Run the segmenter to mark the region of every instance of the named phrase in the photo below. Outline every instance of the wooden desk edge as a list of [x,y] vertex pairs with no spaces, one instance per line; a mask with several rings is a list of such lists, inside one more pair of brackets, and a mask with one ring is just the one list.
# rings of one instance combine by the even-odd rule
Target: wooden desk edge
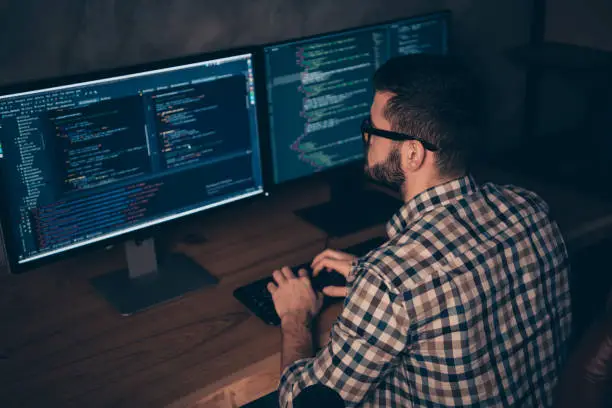
[[265,358],[233,374],[188,395],[169,405],[168,408],[179,408],[199,406],[230,407],[239,407],[277,390],[280,373],[281,356],[279,352]]
[[585,223],[578,228],[571,230],[564,234],[566,242],[570,250],[574,252],[586,247],[594,245],[599,241],[604,239],[606,235],[612,232],[612,214],[610,214],[587,223]]

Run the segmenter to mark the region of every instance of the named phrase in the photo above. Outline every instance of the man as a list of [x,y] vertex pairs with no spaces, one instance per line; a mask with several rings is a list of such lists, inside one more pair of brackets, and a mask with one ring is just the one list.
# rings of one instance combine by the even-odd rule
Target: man
[[347,288],[326,288],[327,295],[346,295],[343,308],[331,331],[329,342],[314,357],[310,324],[320,308],[322,294],[315,294],[303,270],[297,278],[287,267],[273,273],[275,282],[269,285],[281,323],[283,340],[282,359],[283,371],[279,391],[281,407],[291,406],[305,390],[312,386],[334,392],[346,406],[427,407],[431,406],[544,407],[552,405],[552,392],[564,363],[571,322],[567,251],[556,223],[550,219],[548,206],[534,193],[512,186],[478,185],[467,171],[470,151],[477,135],[480,115],[475,85],[465,70],[452,58],[420,55],[394,58],[381,67],[374,77],[375,95],[370,118],[363,123],[362,131],[367,151],[366,172],[376,180],[399,186],[406,204],[387,223],[388,242],[360,259],[329,249],[313,260],[314,274],[334,269],[347,277]]

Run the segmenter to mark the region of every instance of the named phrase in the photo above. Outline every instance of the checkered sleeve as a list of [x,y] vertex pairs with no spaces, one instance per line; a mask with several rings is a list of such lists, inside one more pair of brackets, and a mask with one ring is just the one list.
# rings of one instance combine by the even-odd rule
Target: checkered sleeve
[[349,288],[349,294],[345,300],[343,309],[331,332],[330,340],[314,359],[300,360],[285,369],[281,377],[279,389],[279,401],[281,407],[291,407],[294,400],[302,390],[317,383],[330,388],[338,393],[349,407],[359,404],[398,363],[399,355],[407,348],[408,330],[407,314],[404,308],[402,297],[393,287],[391,282],[380,271],[372,266],[355,271],[355,278]]

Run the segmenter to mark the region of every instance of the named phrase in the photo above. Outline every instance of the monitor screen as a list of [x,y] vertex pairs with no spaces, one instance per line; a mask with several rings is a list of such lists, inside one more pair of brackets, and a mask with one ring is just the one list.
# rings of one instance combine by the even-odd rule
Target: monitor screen
[[0,166],[2,178],[7,244],[18,265],[201,211],[263,192],[252,62],[252,55],[248,53],[187,64],[0,96]]
[[334,34],[322,35],[304,40],[268,46],[264,50],[267,73],[267,89],[274,182],[280,183],[358,160],[363,159],[363,147],[360,131],[360,123],[368,115],[373,97],[372,78],[376,69],[389,59],[396,56],[417,53],[447,54],[448,22],[448,13],[413,18]]

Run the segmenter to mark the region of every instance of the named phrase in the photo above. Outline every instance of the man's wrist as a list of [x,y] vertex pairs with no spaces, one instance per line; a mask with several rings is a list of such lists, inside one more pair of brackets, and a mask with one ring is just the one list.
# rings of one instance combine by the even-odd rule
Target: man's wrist
[[302,311],[291,311],[281,316],[282,350],[281,367],[283,370],[290,365],[299,360],[313,357],[314,354],[313,349],[312,331],[311,326],[312,317],[311,313]]
[[293,311],[285,313],[281,317],[281,327],[288,325],[294,325],[292,326],[298,325],[306,327],[310,327],[313,319],[312,318],[311,313],[304,311]]

